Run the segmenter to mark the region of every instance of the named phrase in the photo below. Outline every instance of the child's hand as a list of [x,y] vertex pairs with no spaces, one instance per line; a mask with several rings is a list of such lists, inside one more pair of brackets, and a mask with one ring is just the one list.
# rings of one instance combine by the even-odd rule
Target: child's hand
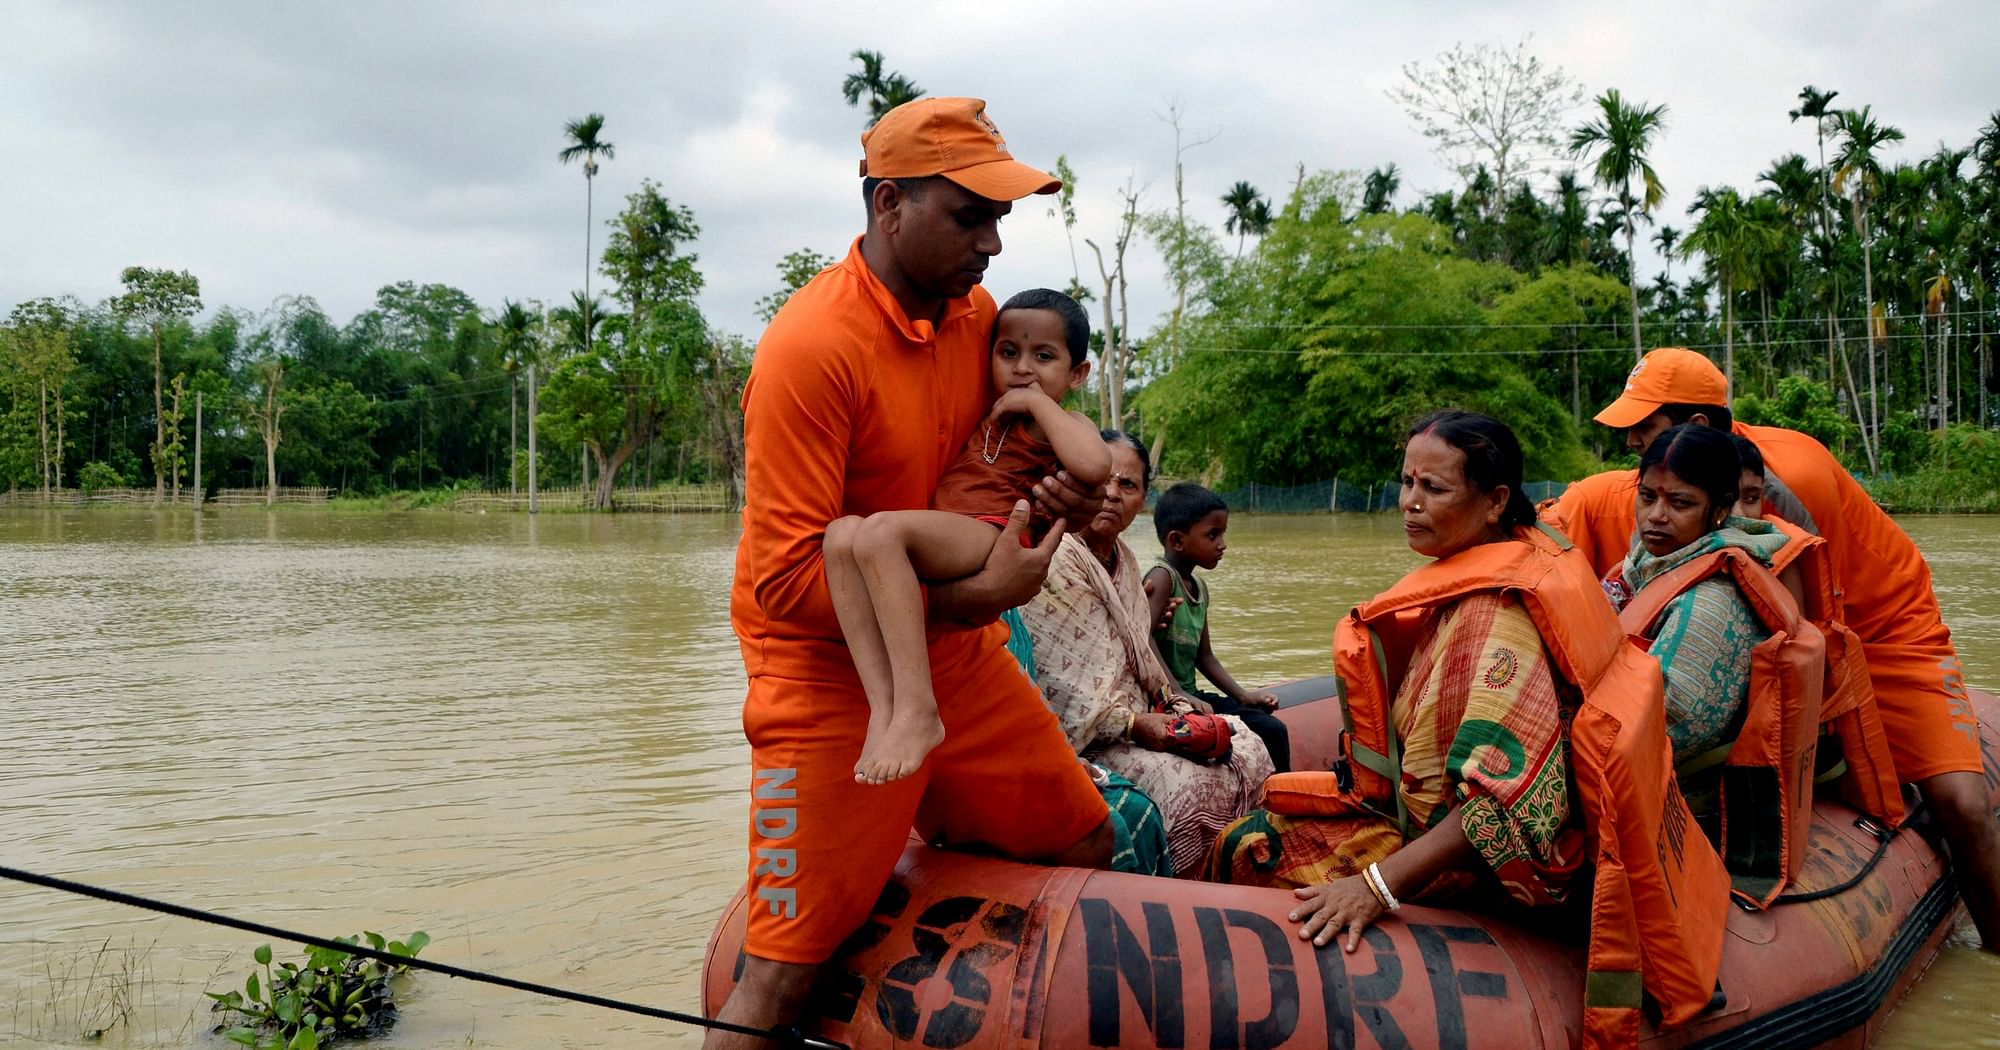
[[1031,414],[1038,403],[1050,400],[1045,392],[1035,386],[1011,388],[1002,394],[994,403],[986,419],[986,424],[991,424],[1008,415]]
[[1248,691],[1242,698],[1242,704],[1268,711],[1276,710],[1279,705],[1279,700],[1275,693],[1267,689]]

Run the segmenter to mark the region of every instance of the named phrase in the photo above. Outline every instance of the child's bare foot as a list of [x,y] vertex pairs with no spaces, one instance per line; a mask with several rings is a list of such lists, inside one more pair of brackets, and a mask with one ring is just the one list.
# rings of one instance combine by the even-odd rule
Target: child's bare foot
[[854,768],[854,777],[857,783],[872,783],[867,771],[873,768],[875,756],[888,732],[892,714],[885,708],[879,711],[871,708],[862,750]]
[[878,785],[909,776],[917,771],[925,758],[944,738],[944,728],[936,713],[903,715],[900,709],[889,723],[886,733],[870,745],[865,745],[861,761],[857,766],[857,779],[863,783]]

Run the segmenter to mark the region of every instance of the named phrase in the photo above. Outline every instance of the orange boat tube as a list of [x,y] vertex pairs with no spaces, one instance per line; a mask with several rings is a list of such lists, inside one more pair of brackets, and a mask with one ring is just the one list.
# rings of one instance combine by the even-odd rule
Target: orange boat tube
[[[1218,1050],[1381,1047],[1564,1048],[1579,1045],[1584,979],[1583,930],[1516,911],[1506,917],[1410,905],[1367,931],[1356,953],[1314,949],[1285,918],[1294,900],[1287,891],[1028,865],[912,844],[865,924],[843,946],[817,988],[805,1030],[857,1048],[1061,1048],[1140,1046]],[[1729,916],[1719,994],[1707,1013],[1670,1034],[1647,1030],[1646,1047],[1863,1046],[1936,955],[1959,915],[1949,863],[1915,827],[1883,840],[1875,826],[1838,801],[1816,802],[1808,859],[1789,894],[1838,893]],[[1301,753],[1329,747],[1340,721],[1325,678],[1291,684],[1282,716],[1293,728],[1295,768],[1324,768],[1331,754]],[[739,975],[746,900],[738,893],[709,941],[703,980],[703,1010],[711,1017]],[[2000,788],[2000,699],[1974,690],[1990,787]]]

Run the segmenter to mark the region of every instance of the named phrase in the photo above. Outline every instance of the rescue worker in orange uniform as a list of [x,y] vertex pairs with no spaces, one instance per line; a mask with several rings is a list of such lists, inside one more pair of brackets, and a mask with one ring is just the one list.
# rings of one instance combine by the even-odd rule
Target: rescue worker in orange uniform
[[[802,287],[776,315],[762,338],[743,395],[747,496],[730,609],[750,684],[742,718],[751,749],[748,923],[742,974],[717,1018],[762,1029],[796,1023],[822,965],[867,917],[915,828],[929,840],[980,845],[1020,859],[1107,868],[1113,843],[1106,805],[1035,688],[1006,649],[1007,630],[992,621],[1037,593],[1067,519],[1086,520],[1101,509],[1103,494],[1048,477],[1034,491],[1042,511],[1057,519],[1039,546],[1022,546],[1029,502],[1018,503],[979,574],[927,589],[928,649],[945,739],[909,777],[879,786],[856,783],[853,773],[868,723],[868,706],[827,591],[822,546],[826,525],[842,516],[930,507],[936,483],[989,411],[989,339],[998,310],[979,282],[990,258],[1002,249],[997,225],[1020,197],[1057,191],[1059,181],[1014,159],[977,98],[927,98],[896,108],[862,136],[867,227],[846,258]],[[753,1037],[711,1031],[708,1048],[761,1046]]]
[[[1756,443],[1766,464],[1765,510],[1825,539],[1847,626],[1860,638],[1875,700],[1900,780],[1917,785],[1942,828],[1958,871],[1961,894],[1988,950],[2000,951],[2000,825],[1996,825],[1983,770],[1977,723],[1958,660],[1933,591],[1930,569],[1914,544],[1819,441],[1797,431],[1736,423],[1729,411],[1726,379],[1708,358],[1685,348],[1655,349],[1633,368],[1622,395],[1594,417],[1599,423],[1626,430],[1628,447],[1639,453],[1671,426],[1692,422],[1732,431]],[[1570,486],[1555,504],[1555,511],[1576,546],[1590,557],[1600,576],[1611,569],[1629,546],[1635,522],[1636,471],[1601,473]]]

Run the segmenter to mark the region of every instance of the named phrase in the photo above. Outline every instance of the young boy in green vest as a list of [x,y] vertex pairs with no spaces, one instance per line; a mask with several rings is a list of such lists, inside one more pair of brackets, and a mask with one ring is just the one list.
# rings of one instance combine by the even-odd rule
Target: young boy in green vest
[[[1183,692],[1209,703],[1216,714],[1235,715],[1265,743],[1277,772],[1289,771],[1289,736],[1287,726],[1272,714],[1278,700],[1269,690],[1244,690],[1224,668],[1212,650],[1207,620],[1209,608],[1207,586],[1195,576],[1195,569],[1214,570],[1226,550],[1228,508],[1222,499],[1208,488],[1192,483],[1179,483],[1162,493],[1154,511],[1154,525],[1163,549],[1162,560],[1147,573],[1143,583],[1149,599],[1154,647]],[[1196,671],[1220,690],[1222,695],[1197,690]]]

